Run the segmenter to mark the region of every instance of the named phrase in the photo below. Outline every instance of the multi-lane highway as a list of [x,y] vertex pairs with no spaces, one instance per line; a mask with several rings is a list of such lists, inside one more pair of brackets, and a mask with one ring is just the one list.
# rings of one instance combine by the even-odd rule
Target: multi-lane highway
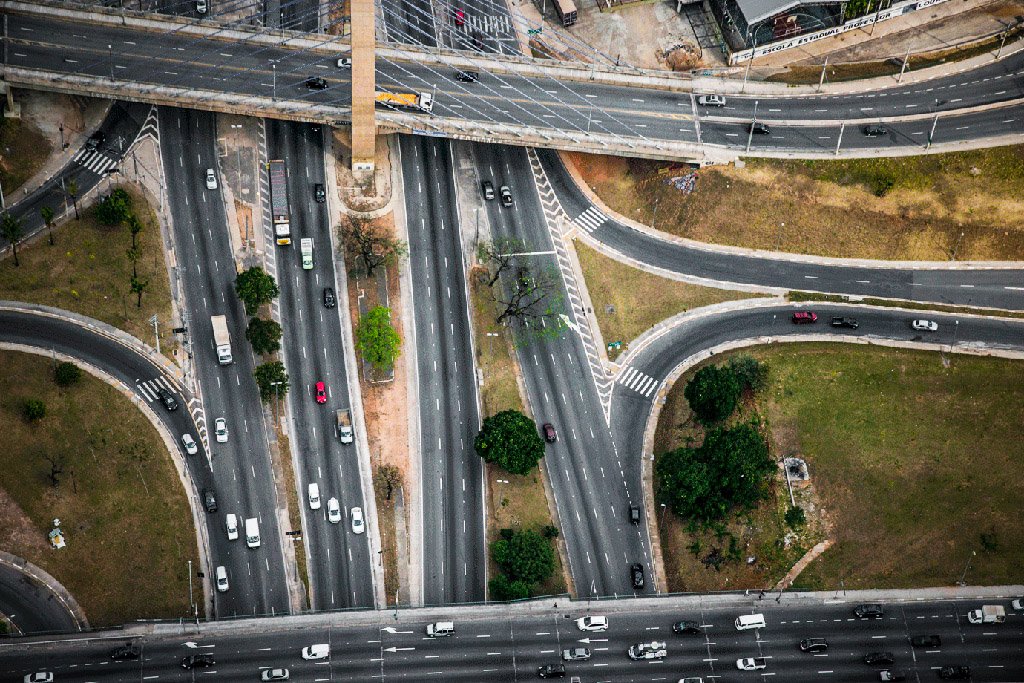
[[[89,638],[8,641],[0,645],[0,677],[12,681],[34,671],[52,671],[58,681],[199,680],[255,680],[268,668],[288,668],[292,680],[391,681],[453,680],[473,683],[536,680],[538,667],[560,663],[563,648],[587,648],[590,659],[565,663],[567,672],[586,683],[675,681],[691,675],[720,683],[770,679],[790,682],[877,681],[880,669],[893,668],[906,672],[910,681],[935,681],[939,666],[970,666],[973,681],[1024,681],[1024,616],[1010,609],[1009,591],[964,588],[957,590],[908,591],[893,595],[844,593],[786,594],[776,603],[776,593],[759,600],[756,594],[581,603],[562,601],[504,607],[463,608],[456,612],[417,610],[392,614],[352,613],[333,618],[308,617],[211,625],[182,633],[179,627],[92,634]],[[1005,623],[986,626],[968,625],[964,615],[982,604],[1003,604],[1009,613]],[[665,643],[666,659],[634,662],[626,654],[631,645],[654,641]],[[108,651],[130,639],[142,650],[142,658],[131,662],[110,661]],[[453,617],[454,636],[432,639],[425,636],[426,623]],[[179,666],[183,656],[208,652],[216,662],[213,667],[188,671]],[[879,619],[857,619],[852,610],[860,602],[882,602],[885,614]],[[587,615],[608,617],[607,631],[581,632],[574,620]],[[739,631],[733,623],[740,614],[764,614],[765,628]],[[300,650],[317,642],[330,645],[329,658],[304,662]],[[763,656],[768,667],[758,672],[737,671],[737,659]],[[827,639],[828,650],[817,653],[801,652],[798,642],[811,637]],[[700,634],[676,635],[670,626],[681,619],[697,621]],[[891,652],[894,662],[891,666],[864,664],[863,657],[872,652]],[[913,647],[909,640],[916,635],[939,635],[939,646]]]

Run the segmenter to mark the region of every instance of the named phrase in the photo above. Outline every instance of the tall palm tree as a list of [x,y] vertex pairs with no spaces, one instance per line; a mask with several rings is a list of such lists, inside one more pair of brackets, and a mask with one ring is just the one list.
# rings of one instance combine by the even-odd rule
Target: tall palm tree
[[55,245],[52,229],[54,214],[54,210],[48,206],[40,207],[40,217],[43,219],[48,231],[49,242],[51,246]]
[[20,266],[17,251],[17,244],[22,236],[22,229],[21,220],[7,212],[5,212],[0,223],[0,234],[11,243],[13,252],[15,267]]

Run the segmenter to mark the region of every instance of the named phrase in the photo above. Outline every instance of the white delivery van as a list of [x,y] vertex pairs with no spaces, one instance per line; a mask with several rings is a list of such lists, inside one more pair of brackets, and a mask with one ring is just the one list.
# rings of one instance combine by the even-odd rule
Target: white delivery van
[[453,635],[455,630],[453,622],[447,621],[449,622],[438,622],[427,625],[426,632],[429,637],[444,637]]
[[255,548],[260,546],[260,538],[257,518],[247,518],[245,521],[245,529],[246,543],[249,548]]
[[752,614],[742,615],[736,618],[735,623],[735,628],[738,630],[746,630],[766,627],[765,620],[763,614],[757,613],[759,614]]
[[238,524],[236,515],[232,513],[228,513],[226,516],[226,527],[227,535],[229,540],[234,540],[238,538]]

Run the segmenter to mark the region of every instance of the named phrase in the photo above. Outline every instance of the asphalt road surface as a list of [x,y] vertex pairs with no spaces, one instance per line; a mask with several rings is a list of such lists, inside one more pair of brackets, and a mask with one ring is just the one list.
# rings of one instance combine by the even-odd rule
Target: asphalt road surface
[[15,633],[27,635],[34,634],[75,632],[79,627],[77,621],[58,596],[49,590],[48,586],[5,563],[0,563],[0,612],[13,624]]

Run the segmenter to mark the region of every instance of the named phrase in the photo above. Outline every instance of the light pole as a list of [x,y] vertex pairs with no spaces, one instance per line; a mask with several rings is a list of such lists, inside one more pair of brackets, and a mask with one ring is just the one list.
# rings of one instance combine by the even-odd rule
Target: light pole
[[192,568],[192,562],[190,558],[188,561],[189,591],[190,597],[190,604],[197,619],[197,608],[193,596]]
[[748,139],[746,147],[746,152],[749,152],[750,146],[751,146],[752,138],[756,121],[756,113],[758,105],[758,101],[756,99],[755,102],[753,112],[752,120],[748,134]]
[[952,254],[952,260],[956,261],[956,254],[960,244],[964,236],[964,231],[961,232],[955,245]]
[[274,387],[275,393],[275,407],[278,414],[278,420],[279,418],[279,411],[280,413],[279,404],[279,392],[278,388],[283,382],[271,382],[270,384]]
[[272,68],[273,82],[272,101],[276,101],[276,62],[271,61]]
[[108,44],[108,53],[110,64],[110,78],[113,82],[114,78],[114,69],[112,53],[112,44]]
[[962,587],[966,585],[965,581],[966,575],[970,567],[971,563],[973,559],[976,555],[976,551],[972,551],[971,555],[968,559],[967,563],[959,581],[958,580],[957,585]]
[[667,505],[663,503],[660,504],[662,511],[660,526],[664,528],[664,525],[665,516],[667,509]]
[[59,125],[59,129],[61,141],[61,150],[67,149],[69,145],[65,142],[64,135],[64,127],[62,121]]

